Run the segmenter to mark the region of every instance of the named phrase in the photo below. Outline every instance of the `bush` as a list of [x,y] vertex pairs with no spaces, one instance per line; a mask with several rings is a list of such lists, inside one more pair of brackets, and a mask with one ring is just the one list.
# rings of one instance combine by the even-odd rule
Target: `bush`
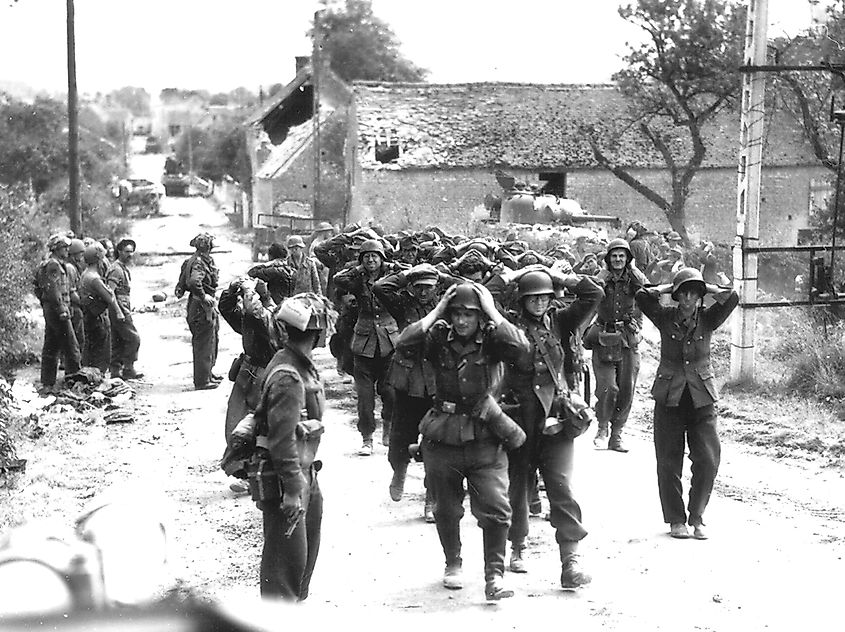
[[4,244],[0,251],[0,296],[4,297],[0,303],[0,330],[3,334],[0,338],[0,372],[7,373],[11,367],[31,357],[33,351],[27,344],[30,323],[25,314],[26,296],[31,288],[32,269],[29,265],[27,248],[25,242],[26,230],[19,218],[28,213],[30,202],[18,191],[0,188],[0,244]]
[[845,372],[845,324],[837,323],[824,329],[807,327],[800,351],[791,361],[792,368],[786,383],[788,387],[824,398],[840,399],[845,397],[845,382],[841,379]]

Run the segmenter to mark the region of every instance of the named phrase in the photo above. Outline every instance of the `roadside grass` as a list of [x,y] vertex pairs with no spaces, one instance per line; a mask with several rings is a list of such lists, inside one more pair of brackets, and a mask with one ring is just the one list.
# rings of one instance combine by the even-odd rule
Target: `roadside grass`
[[[778,308],[759,311],[757,318],[756,341],[756,375],[754,383],[733,383],[728,381],[724,384],[719,409],[722,433],[731,439],[757,446],[776,457],[786,456],[811,458],[817,456],[827,457],[831,465],[845,465],[845,325],[830,320],[824,311],[818,308]],[[730,362],[730,330],[719,330],[713,340],[714,369],[717,375],[728,375]]]

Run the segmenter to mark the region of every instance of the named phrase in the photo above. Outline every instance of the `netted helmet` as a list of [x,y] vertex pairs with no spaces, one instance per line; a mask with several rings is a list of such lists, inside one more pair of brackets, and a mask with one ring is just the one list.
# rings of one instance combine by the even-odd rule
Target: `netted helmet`
[[275,314],[275,319],[302,331],[313,330],[325,330],[334,326],[337,314],[325,298],[312,292],[307,292],[295,295],[284,300]]
[[524,274],[520,279],[518,285],[518,295],[520,299],[525,296],[553,294],[554,290],[551,276],[545,271],[538,270]]
[[71,243],[71,239],[64,234],[55,234],[49,237],[47,244],[47,247],[50,252],[52,252],[62,247],[69,247]]
[[197,235],[191,240],[189,246],[200,249],[211,250],[214,244],[214,237],[211,233],[204,232]]

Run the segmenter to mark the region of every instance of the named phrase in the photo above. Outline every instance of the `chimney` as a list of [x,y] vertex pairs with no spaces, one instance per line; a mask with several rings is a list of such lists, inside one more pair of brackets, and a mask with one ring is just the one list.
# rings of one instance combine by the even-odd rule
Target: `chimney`
[[295,68],[297,74],[304,67],[310,64],[311,58],[310,56],[295,56]]

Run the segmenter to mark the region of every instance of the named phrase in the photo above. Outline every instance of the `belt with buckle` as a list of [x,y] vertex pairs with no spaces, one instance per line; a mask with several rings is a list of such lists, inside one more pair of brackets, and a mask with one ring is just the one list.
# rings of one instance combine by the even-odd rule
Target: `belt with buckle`
[[458,403],[440,400],[435,401],[435,407],[441,412],[449,414],[469,414],[470,410],[464,405]]

